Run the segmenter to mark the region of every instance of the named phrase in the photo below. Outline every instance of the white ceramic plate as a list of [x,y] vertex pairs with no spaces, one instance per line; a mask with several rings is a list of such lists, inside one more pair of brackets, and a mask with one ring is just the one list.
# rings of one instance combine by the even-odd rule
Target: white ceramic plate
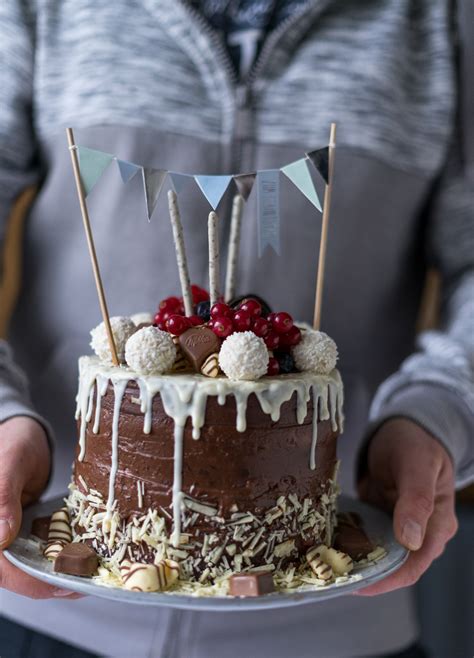
[[32,576],[58,587],[85,594],[118,601],[142,605],[163,606],[192,610],[209,611],[239,611],[278,608],[320,602],[350,593],[379,581],[398,569],[408,557],[408,551],[398,544],[393,535],[391,519],[381,511],[351,498],[340,496],[338,507],[339,511],[354,511],[362,517],[365,529],[373,542],[385,548],[388,554],[376,563],[356,568],[353,573],[360,575],[360,580],[350,579],[346,582],[318,588],[310,586],[303,591],[274,593],[252,598],[218,597],[201,597],[171,593],[147,593],[135,592],[103,585],[91,579],[54,573],[51,562],[43,558],[38,543],[28,538],[31,527],[31,523],[34,518],[49,515],[63,505],[63,498],[59,497],[45,502],[41,502],[26,509],[20,534],[16,540],[4,554],[11,563]]

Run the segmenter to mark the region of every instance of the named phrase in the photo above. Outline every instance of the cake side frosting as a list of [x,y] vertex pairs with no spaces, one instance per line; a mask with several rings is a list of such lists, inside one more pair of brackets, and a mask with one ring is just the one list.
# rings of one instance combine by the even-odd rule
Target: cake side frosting
[[[95,357],[81,357],[80,362],[80,382],[77,404],[80,439],[74,488],[69,499],[71,515],[83,536],[109,547],[111,561],[116,564],[129,548],[132,535],[137,539],[140,534],[154,545],[154,557],[181,558],[181,564],[187,563],[188,576],[207,574],[214,578],[228,569],[233,571],[260,563],[274,565],[287,557],[296,556],[303,548],[318,539],[330,542],[335,505],[335,438],[342,429],[342,383],[337,370],[326,376],[303,373],[238,383],[225,378],[209,379],[194,374],[153,376],[139,375],[128,368],[102,365]],[[249,462],[257,465],[262,451],[271,450],[272,438],[282,453],[278,458],[292,480],[291,454],[294,454],[300,481],[302,469],[306,470],[313,484],[298,497],[298,487],[287,487],[289,496],[275,495],[271,507],[259,506],[253,515],[235,505],[235,511],[220,518],[214,501],[196,498],[183,491],[183,469],[186,474],[186,458],[183,464],[183,444],[198,448],[201,434],[206,444],[207,460],[212,462],[211,440],[219,452],[217,463],[224,457],[225,443],[219,441],[219,424],[225,416],[228,426],[234,424],[227,445],[234,447],[233,460],[244,454],[245,445],[236,445],[244,437],[255,449]],[[137,499],[141,499],[143,511],[126,522],[118,510],[116,489],[124,490],[122,473],[118,471],[121,433],[119,426],[125,416],[134,423],[134,436],[139,422],[142,439],[167,448],[167,461],[173,463],[171,514],[151,504],[137,480]],[[105,427],[106,441],[111,444],[106,498],[80,475],[88,444],[97,446]],[[322,461],[332,471],[318,474],[316,460],[318,443],[329,450]],[[196,567],[199,557],[190,548],[190,539],[198,543],[199,553],[214,554],[210,570],[205,561]],[[234,536],[240,533],[248,542],[236,563]],[[129,553],[128,558],[151,559],[150,555]],[[220,552],[220,569],[214,564]]]

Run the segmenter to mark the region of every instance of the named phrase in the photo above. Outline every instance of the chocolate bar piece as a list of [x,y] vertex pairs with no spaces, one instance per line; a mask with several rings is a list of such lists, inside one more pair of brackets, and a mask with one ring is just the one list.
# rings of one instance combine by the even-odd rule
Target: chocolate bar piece
[[54,569],[56,572],[79,576],[92,576],[97,569],[99,564],[98,556],[94,550],[86,544],[82,543],[70,543],[65,545],[61,551],[57,556],[54,563]]
[[181,334],[179,338],[179,343],[182,350],[196,372],[201,372],[201,368],[207,358],[214,353],[219,353],[220,347],[220,340],[208,327],[194,327]]
[[229,580],[229,594],[233,596],[246,597],[255,597],[275,591],[273,580],[271,572],[255,572],[253,573],[244,573],[232,575]]
[[355,512],[341,512],[337,514],[337,521],[338,527],[343,525],[347,525],[356,528],[362,528],[363,524],[360,515]]
[[374,550],[374,546],[362,528],[352,526],[344,523],[338,525],[335,535],[334,544],[334,548],[338,550],[346,553],[354,560],[360,560],[367,557],[368,554]]
[[48,535],[51,516],[42,517],[35,518],[32,522],[31,530],[31,534],[43,541],[48,541]]

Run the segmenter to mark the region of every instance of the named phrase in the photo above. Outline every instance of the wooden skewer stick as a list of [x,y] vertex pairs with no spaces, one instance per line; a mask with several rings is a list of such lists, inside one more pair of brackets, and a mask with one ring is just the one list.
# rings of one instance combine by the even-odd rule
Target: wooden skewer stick
[[243,200],[239,193],[233,199],[229,245],[226,273],[225,292],[225,301],[228,302],[235,297],[236,292],[237,270],[240,240],[241,225],[243,206]]
[[193,306],[192,293],[186,254],[184,240],[184,236],[177,199],[177,193],[173,190],[168,190],[168,197],[169,212],[172,226],[178,269],[185,310],[186,317],[193,315]]
[[219,298],[219,281],[220,277],[219,268],[219,248],[218,225],[218,216],[214,211],[210,211],[208,219],[208,234],[209,256],[209,282],[210,302],[211,306],[217,302]]
[[110,318],[107,305],[93,238],[87,206],[80,173],[79,161],[72,128],[67,128],[66,131],[76,185],[84,227],[96,286],[102,315],[107,335],[113,363],[116,366],[120,366],[119,362],[114,338],[110,322]]
[[336,124],[332,122],[331,127],[328,154],[328,183],[325,188],[323,214],[318,267],[316,287],[313,326],[314,330],[319,330],[321,325],[321,315],[326,255],[327,242],[332,190],[335,154],[336,138]]

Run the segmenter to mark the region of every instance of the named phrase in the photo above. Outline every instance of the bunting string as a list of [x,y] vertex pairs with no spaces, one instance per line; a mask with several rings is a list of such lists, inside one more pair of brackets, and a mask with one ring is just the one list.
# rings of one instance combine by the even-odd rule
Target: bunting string
[[257,192],[258,235],[258,247],[260,257],[269,246],[278,255],[280,251],[280,174],[284,175],[308,200],[318,211],[322,212],[322,206],[310,170],[315,169],[327,185],[329,178],[329,150],[328,146],[306,153],[304,157],[279,168],[227,175],[212,175],[188,174],[149,167],[119,158],[115,155],[75,144],[77,154],[83,191],[86,198],[90,194],[112,161],[115,161],[123,184],[128,184],[140,171],[142,180],[147,216],[150,222],[167,176],[174,192],[179,196],[192,181],[197,185],[213,210],[215,212],[232,182],[238,194],[246,202],[249,198],[255,185]]

